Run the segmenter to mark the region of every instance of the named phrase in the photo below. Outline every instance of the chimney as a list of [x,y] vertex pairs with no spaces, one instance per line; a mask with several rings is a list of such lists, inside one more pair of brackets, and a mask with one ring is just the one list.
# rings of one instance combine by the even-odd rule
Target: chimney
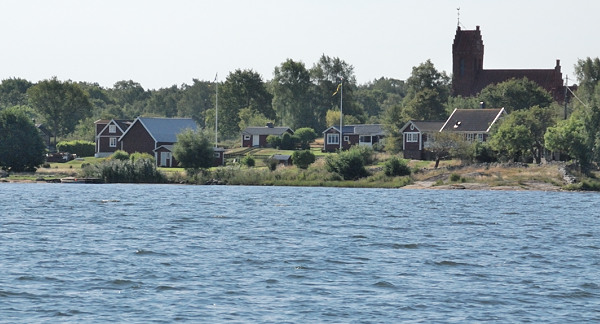
[[483,101],[482,100],[479,104],[481,109],[484,109],[485,107],[485,102]]
[[266,125],[267,128],[273,128],[274,126],[272,122],[268,122]]

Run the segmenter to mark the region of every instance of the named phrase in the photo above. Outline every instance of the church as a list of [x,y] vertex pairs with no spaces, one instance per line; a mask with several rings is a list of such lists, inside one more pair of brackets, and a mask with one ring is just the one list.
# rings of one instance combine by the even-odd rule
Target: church
[[458,25],[452,48],[453,62],[452,87],[453,95],[458,96],[469,97],[477,95],[482,89],[489,85],[506,81],[514,78],[521,79],[525,77],[530,80],[535,82],[550,93],[554,100],[561,102],[564,100],[564,89],[560,62],[557,58],[555,67],[551,69],[483,69],[484,46],[479,25],[475,30],[463,30]]

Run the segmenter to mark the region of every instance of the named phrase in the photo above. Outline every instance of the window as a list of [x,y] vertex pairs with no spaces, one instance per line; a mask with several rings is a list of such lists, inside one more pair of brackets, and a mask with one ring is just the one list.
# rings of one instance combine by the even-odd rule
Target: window
[[371,136],[365,135],[359,137],[359,142],[362,143],[371,143],[372,141]]
[[482,134],[477,134],[477,138],[479,142],[483,142],[484,140],[484,135]]
[[115,137],[111,137],[109,142],[109,146],[112,147],[117,147],[117,138]]
[[116,125],[109,125],[109,133],[116,133]]
[[215,158],[219,158],[220,157],[220,153],[219,152],[215,152],[214,155]]
[[251,136],[249,135],[244,135],[244,140],[250,140],[251,138]]
[[344,141],[349,142],[349,136],[344,136]]
[[419,141],[419,133],[405,133],[405,138],[407,143],[408,142],[415,143]]
[[327,144],[339,144],[339,134],[333,134],[329,133],[328,135],[327,133]]

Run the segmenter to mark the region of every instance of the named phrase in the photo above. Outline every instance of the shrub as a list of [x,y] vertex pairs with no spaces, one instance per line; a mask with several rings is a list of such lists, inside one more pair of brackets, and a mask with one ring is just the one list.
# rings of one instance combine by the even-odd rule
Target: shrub
[[365,167],[364,159],[359,150],[351,150],[339,153],[336,155],[327,156],[326,163],[327,170],[338,174],[346,180],[355,180],[369,175]]
[[95,152],[95,143],[88,141],[77,140],[73,141],[66,141],[60,142],[56,144],[57,151],[62,152],[68,152],[74,154],[78,156],[83,157],[93,156]]
[[307,127],[303,128],[301,128],[297,129],[294,135],[294,136],[298,138],[298,141],[301,149],[309,149],[310,145],[310,143],[314,141],[317,137],[318,136],[316,132],[311,128]]
[[294,150],[298,142],[298,137],[293,136],[286,132],[281,136],[281,140],[280,149],[287,150]]
[[452,173],[449,178],[450,181],[453,182],[458,182],[462,180],[462,177],[458,174],[456,173]]
[[268,166],[269,170],[274,171],[276,170],[279,163],[279,161],[273,158],[269,158],[266,162],[267,166]]
[[385,175],[389,177],[398,176],[403,176],[410,175],[411,171],[405,161],[400,159],[396,157],[393,157],[384,163],[384,171]]
[[293,164],[302,169],[307,169],[310,164],[314,163],[316,159],[314,154],[309,150],[305,150],[301,151],[295,151],[292,155],[292,160]]
[[129,153],[126,152],[122,150],[116,150],[109,158],[109,160],[117,160],[124,161],[129,160]]
[[98,178],[102,179],[105,183],[162,183],[166,182],[166,177],[157,169],[154,161],[149,159],[138,159],[134,161],[128,160],[110,159],[97,164],[89,165],[83,168],[82,172],[85,177]]
[[141,159],[145,159],[153,161],[155,163],[156,161],[154,157],[148,153],[144,153],[136,152],[129,155],[129,159],[132,161],[135,161]]
[[247,155],[240,161],[242,164],[247,166],[248,167],[253,167],[255,166],[255,162],[254,158],[250,155]]
[[266,140],[269,146],[275,148],[279,148],[281,145],[281,139],[279,136],[273,135],[269,135]]

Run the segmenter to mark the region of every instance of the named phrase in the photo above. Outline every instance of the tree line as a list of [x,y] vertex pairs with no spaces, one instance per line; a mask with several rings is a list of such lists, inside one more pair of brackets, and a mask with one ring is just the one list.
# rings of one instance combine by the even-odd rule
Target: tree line
[[52,78],[35,83],[19,78],[4,79],[0,84],[0,111],[17,110],[29,119],[44,123],[58,139],[94,141],[94,121],[98,119],[133,119],[138,116],[173,117],[189,117],[194,119],[201,128],[212,130],[215,124],[215,106],[218,97],[219,138],[237,139],[241,130],[248,126],[262,126],[269,122],[293,128],[312,128],[318,133],[330,126],[338,124],[340,115],[339,94],[333,95],[342,81],[344,124],[367,123],[382,123],[390,136],[386,141],[386,151],[397,152],[402,148],[399,130],[408,120],[445,120],[454,108],[478,108],[482,101],[489,107],[504,107],[510,115],[499,127],[486,148],[500,159],[517,160],[532,157],[539,162],[545,148],[560,151],[586,165],[600,161],[600,135],[596,133],[600,126],[600,113],[597,108],[600,97],[600,65],[598,58],[578,60],[576,70],[579,86],[574,92],[569,107],[568,119],[562,120],[564,108],[536,83],[526,79],[515,79],[486,87],[477,96],[467,98],[451,96],[451,78],[443,71],[438,71],[430,59],[412,68],[411,75],[405,80],[382,77],[364,84],[357,84],[353,66],[339,58],[323,55],[310,68],[303,62],[289,59],[274,68],[272,80],[264,80],[261,75],[251,69],[231,71],[222,82],[194,80],[192,84],[175,85],[155,90],[144,89],[139,83],[131,80],[118,81],[111,88],[101,87],[97,83],[64,81]]

